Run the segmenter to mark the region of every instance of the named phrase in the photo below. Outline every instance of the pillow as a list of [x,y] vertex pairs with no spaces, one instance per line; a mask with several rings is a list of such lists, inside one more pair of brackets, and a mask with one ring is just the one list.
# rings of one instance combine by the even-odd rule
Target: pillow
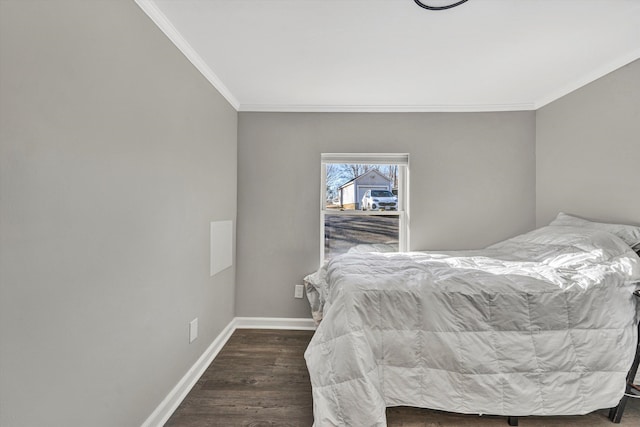
[[583,227],[602,230],[614,234],[635,250],[640,252],[640,226],[606,223],[595,222],[572,216],[561,212],[549,225],[552,226],[564,226]]

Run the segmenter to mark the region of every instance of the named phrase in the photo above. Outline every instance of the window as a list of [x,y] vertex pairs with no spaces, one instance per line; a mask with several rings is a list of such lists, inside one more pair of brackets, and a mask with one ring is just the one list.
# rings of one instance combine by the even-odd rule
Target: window
[[408,154],[332,154],[326,153],[321,156],[322,167],[321,206],[321,260],[329,259],[360,245],[382,244],[385,249],[397,251],[407,251],[408,244]]

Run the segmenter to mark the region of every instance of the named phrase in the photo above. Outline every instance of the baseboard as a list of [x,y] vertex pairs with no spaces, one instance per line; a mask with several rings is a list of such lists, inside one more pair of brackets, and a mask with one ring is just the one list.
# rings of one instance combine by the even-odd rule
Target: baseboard
[[235,330],[235,317],[214,340],[208,348],[188,371],[185,375],[169,393],[155,410],[145,421],[141,427],[162,427],[184,399],[225,344]]
[[297,318],[272,318],[250,317],[236,317],[227,325],[185,375],[144,422],[140,427],[162,427],[184,399],[226,343],[236,329],[267,329],[312,330],[316,329],[313,319]]
[[312,318],[277,318],[255,317],[236,317],[235,320],[236,329],[274,329],[297,330],[315,330],[316,326]]

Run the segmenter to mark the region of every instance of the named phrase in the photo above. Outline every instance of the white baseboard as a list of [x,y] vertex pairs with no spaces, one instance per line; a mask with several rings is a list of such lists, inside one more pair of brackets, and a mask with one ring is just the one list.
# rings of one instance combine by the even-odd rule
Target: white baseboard
[[211,344],[184,376],[169,393],[160,404],[146,420],[141,427],[162,427],[184,399],[225,344],[235,330],[235,319],[233,319],[214,340]]
[[296,330],[315,330],[313,319],[295,318],[270,318],[248,317],[236,317],[227,325],[184,376],[168,394],[148,418],[144,422],[140,427],[162,427],[184,399],[229,339],[236,329],[273,329]]
[[297,330],[315,330],[316,326],[312,318],[277,318],[255,317],[236,317],[235,319],[236,329],[274,329]]

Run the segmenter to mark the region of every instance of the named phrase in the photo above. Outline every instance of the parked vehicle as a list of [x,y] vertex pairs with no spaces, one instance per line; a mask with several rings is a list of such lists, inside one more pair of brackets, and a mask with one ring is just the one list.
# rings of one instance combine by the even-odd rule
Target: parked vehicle
[[398,199],[391,191],[385,190],[367,190],[362,199],[360,206],[362,210],[397,210]]

